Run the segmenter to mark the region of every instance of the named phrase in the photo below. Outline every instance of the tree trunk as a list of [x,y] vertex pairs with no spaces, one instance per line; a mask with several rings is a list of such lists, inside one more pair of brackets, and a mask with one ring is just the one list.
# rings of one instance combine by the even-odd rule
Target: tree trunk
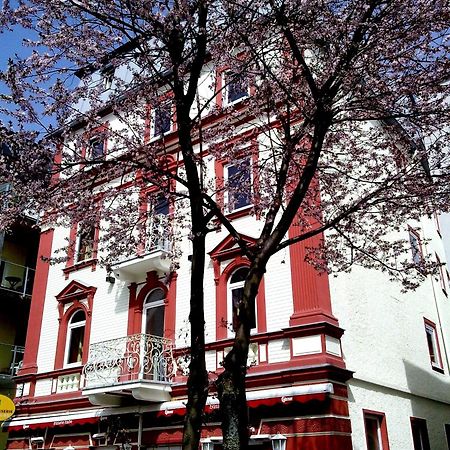
[[218,378],[216,383],[219,397],[222,420],[223,450],[243,450],[248,448],[248,415],[246,397],[245,381],[247,372],[247,363],[252,316],[255,306],[256,297],[265,269],[261,267],[261,263],[253,262],[250,267],[249,273],[245,282],[243,298],[239,307],[239,326],[236,332],[233,348],[224,359],[224,371]]
[[204,318],[204,296],[203,287],[205,252],[205,233],[194,234],[192,262],[190,308],[190,314],[189,319],[191,327],[191,350],[190,355],[191,359],[189,367],[189,375],[187,384],[188,394],[188,399],[184,424],[183,443],[183,450],[197,450],[199,444],[203,413],[208,393],[208,379],[205,361]]

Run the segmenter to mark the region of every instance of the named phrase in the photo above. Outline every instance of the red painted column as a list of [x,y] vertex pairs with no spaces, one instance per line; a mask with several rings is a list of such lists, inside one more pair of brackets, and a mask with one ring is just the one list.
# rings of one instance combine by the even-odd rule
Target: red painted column
[[38,369],[37,364],[37,357],[41,331],[43,313],[45,301],[48,277],[50,266],[48,260],[51,254],[54,230],[50,229],[41,233],[38,254],[30,311],[23,365],[19,372],[19,375],[24,375],[36,373]]
[[[293,313],[290,319],[290,326],[301,325],[318,322],[327,322],[338,325],[337,319],[332,314],[330,290],[329,287],[328,274],[317,271],[312,265],[305,261],[305,257],[307,253],[307,248],[318,247],[324,236],[321,234],[305,241],[299,242],[290,246],[290,259],[293,302]],[[289,239],[299,235],[300,231],[298,226],[291,225],[289,232]]]
[[165,310],[165,326],[164,337],[171,339],[173,343],[175,342],[176,318],[176,302],[177,286],[177,282],[178,274],[174,271],[170,276],[169,286],[167,294],[167,302]]

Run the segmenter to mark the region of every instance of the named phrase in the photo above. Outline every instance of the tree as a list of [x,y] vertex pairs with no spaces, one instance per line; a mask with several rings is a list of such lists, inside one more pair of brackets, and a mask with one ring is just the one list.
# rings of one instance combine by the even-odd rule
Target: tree
[[[96,220],[96,209],[91,202],[98,180],[113,180],[140,171],[143,181],[157,184],[171,201],[188,200],[193,248],[191,290],[191,357],[184,448],[197,448],[208,383],[204,357],[203,277],[205,260],[205,240],[213,218],[227,229],[249,261],[249,270],[239,304],[234,347],[224,360],[224,370],[217,383],[223,421],[224,449],[246,448],[248,438],[245,393],[248,349],[256,294],[270,257],[290,245],[306,241],[308,261],[319,271],[349,270],[353,264],[379,268],[412,289],[433,265],[425,261],[419,270],[406,256],[409,244],[395,235],[405,222],[436,211],[448,211],[449,159],[446,144],[448,136],[448,7],[445,2],[360,0],[337,1],[167,2],[84,2],[73,0],[56,5],[46,1],[24,2],[14,12],[6,6],[2,22],[36,28],[46,53],[33,52],[26,62],[12,61],[4,78],[11,90],[11,101],[20,107],[12,112],[19,124],[37,119],[36,104],[43,103],[48,114],[56,114],[62,128],[69,118],[73,126],[51,134],[42,142],[44,158],[48,163],[50,143],[58,145],[65,157],[54,167],[51,189],[47,188],[45,176],[21,176],[20,164],[30,161],[31,152],[20,152],[3,172],[3,178],[14,182],[17,199],[30,199],[55,212],[54,220],[64,220],[58,205],[75,203],[78,207],[70,209],[69,220]],[[161,87],[170,91],[175,105],[178,143],[184,167],[181,171],[168,157],[174,147],[142,140],[147,104],[154,107],[161,103]],[[101,193],[103,201],[129,212],[126,222],[113,207],[107,213],[109,238],[121,252],[134,248],[119,230],[137,228],[143,222],[130,193],[111,188]],[[124,127],[101,131],[114,141],[114,153],[109,158],[83,159],[83,163],[94,166],[90,172],[79,170],[80,149],[89,134],[79,132],[80,123],[90,131],[105,123],[98,115],[113,113]],[[69,76],[74,72],[68,61],[90,73],[106,66],[127,66],[134,76],[130,83],[116,76],[116,91],[106,102],[102,86],[91,82],[70,90]],[[251,195],[252,210],[260,224],[260,233],[251,247],[224,211],[244,192]],[[229,179],[210,179],[203,156],[206,151],[218,160],[236,161],[236,175]],[[250,86],[251,96],[243,95],[237,106],[230,105],[222,111],[210,107],[218,93],[239,92]],[[222,86],[204,76],[214,64],[225,68]],[[255,159],[254,147],[244,145],[250,136],[263,136]],[[88,110],[72,108],[81,97],[90,103]],[[202,83],[209,86],[208,95],[196,95]],[[10,204],[9,212],[24,205],[20,201]],[[248,192],[249,176],[253,177],[254,189]],[[186,190],[174,191],[174,181]],[[35,168],[40,175],[45,164],[41,163]],[[51,85],[55,73],[60,77]]]

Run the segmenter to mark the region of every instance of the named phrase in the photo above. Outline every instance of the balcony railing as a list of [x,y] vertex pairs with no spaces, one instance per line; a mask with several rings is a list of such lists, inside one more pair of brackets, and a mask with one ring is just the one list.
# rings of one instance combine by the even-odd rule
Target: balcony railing
[[0,287],[7,290],[19,293],[24,296],[27,295],[31,295],[32,291],[35,273],[34,269],[4,260],[0,260]]
[[112,266],[113,272],[118,279],[138,282],[142,280],[146,273],[153,270],[157,270],[163,272],[169,272],[171,263],[169,255],[171,250],[172,230],[171,217],[166,215],[154,215],[146,228],[146,237],[145,244],[138,250],[138,254],[125,256],[116,261]]
[[21,367],[24,354],[24,350],[25,350],[23,346],[13,345],[4,343],[0,343],[0,375],[15,376],[20,368]]
[[89,359],[84,368],[84,389],[113,386],[138,381],[147,381],[161,383],[169,383],[175,374],[176,366],[172,351],[172,345],[170,340],[156,336],[144,334],[137,334],[120,338],[91,344],[89,348]]
[[147,236],[145,248],[145,253],[151,252],[155,250],[160,250],[168,252],[170,249],[171,235],[172,231],[171,222],[171,217],[163,214],[153,216],[148,226],[146,232]]

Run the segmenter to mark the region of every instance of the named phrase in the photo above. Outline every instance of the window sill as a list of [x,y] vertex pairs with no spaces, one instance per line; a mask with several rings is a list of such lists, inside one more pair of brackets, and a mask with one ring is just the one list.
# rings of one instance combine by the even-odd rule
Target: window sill
[[438,366],[432,365],[432,369],[437,372],[443,374],[444,374],[444,369]]
[[251,204],[244,207],[234,211],[226,213],[226,216],[229,220],[233,220],[242,217],[250,215],[251,209],[252,211],[253,205]]
[[67,279],[69,274],[76,271],[89,267],[91,267],[91,270],[95,272],[97,264],[97,260],[98,259],[94,258],[92,259],[86,260],[78,262],[63,269],[63,273],[66,275],[66,279]]

